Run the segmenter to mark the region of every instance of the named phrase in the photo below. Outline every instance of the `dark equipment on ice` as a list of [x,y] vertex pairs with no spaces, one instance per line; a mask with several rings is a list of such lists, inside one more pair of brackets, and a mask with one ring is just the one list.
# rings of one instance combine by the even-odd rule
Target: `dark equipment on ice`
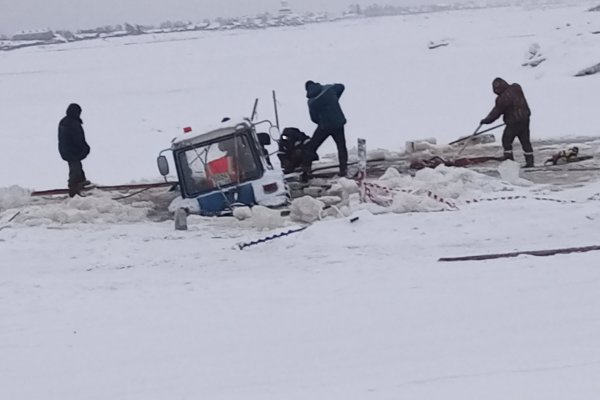
[[579,156],[579,148],[575,146],[565,150],[563,150],[555,154],[551,157],[545,161],[544,165],[556,165],[581,161],[593,158],[592,156]]

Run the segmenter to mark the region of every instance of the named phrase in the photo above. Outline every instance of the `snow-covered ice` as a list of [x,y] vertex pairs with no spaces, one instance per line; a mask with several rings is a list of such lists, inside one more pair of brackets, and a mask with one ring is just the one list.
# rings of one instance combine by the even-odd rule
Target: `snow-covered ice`
[[[581,1],[574,6],[535,8],[500,8],[354,20],[308,26],[232,32],[197,32],[105,39],[0,52],[0,77],[6,97],[0,108],[0,147],[4,150],[2,166],[21,166],[0,174],[0,187],[15,185],[38,189],[65,186],[67,165],[57,156],[57,125],[69,103],[78,102],[83,108],[84,127],[93,152],[83,164],[89,178],[96,183],[115,184],[137,179],[157,180],[156,155],[189,125],[196,132],[226,116],[250,115],[255,98],[259,98],[258,119],[273,118],[271,91],[276,89],[281,126],[295,126],[311,135],[314,129],[307,112],[304,81],[343,82],[347,87],[341,102],[348,120],[346,131],[351,148],[359,136],[367,139],[368,148],[402,149],[406,141],[435,137],[440,145],[472,132],[495,103],[490,83],[497,75],[522,85],[532,110],[532,135],[534,139],[572,135],[600,136],[600,125],[595,122],[600,74],[575,79],[574,73],[598,63],[598,53],[600,14],[586,11],[596,2]],[[534,42],[539,44],[548,60],[534,68],[521,66],[523,57]],[[453,38],[452,45],[431,51],[426,44],[441,37]],[[322,153],[334,151],[335,145],[327,140]]]
[[33,227],[17,224],[0,231],[1,267],[0,393],[2,398],[21,399],[108,398],[293,398],[387,398],[586,399],[598,392],[600,367],[598,300],[598,256],[594,253],[566,255],[549,258],[524,257],[483,262],[437,263],[437,257],[552,248],[594,244],[600,217],[597,200],[587,201],[600,187],[595,184],[581,191],[560,193],[562,197],[581,201],[573,204],[520,200],[463,206],[456,212],[391,214],[375,217],[363,210],[354,224],[345,219],[324,219],[300,233],[239,251],[235,244],[260,238],[262,234],[230,219],[188,218],[189,231],[175,232],[171,223],[50,225]]
[[[600,17],[581,2],[576,5],[539,8],[504,8],[358,20],[302,27],[246,32],[187,33],[94,41],[0,53],[0,79],[10,98],[0,108],[2,158],[0,182],[0,399],[369,399],[594,399],[600,392],[600,253],[593,252],[544,257],[524,256],[485,261],[441,263],[438,258],[598,245],[600,183],[595,170],[569,185],[537,184],[514,163],[504,162],[493,175],[442,166],[409,175],[390,169],[372,184],[369,194],[381,203],[359,203],[359,188],[353,180],[341,179],[319,199],[296,199],[291,218],[264,207],[238,208],[230,218],[187,217],[188,231],[175,231],[172,219],[155,222],[156,202],[146,197],[117,201],[113,195],[95,190],[85,198],[30,198],[30,188],[42,189],[66,184],[66,166],[56,150],[56,125],[69,101],[79,101],[93,154],[83,163],[88,175],[102,184],[157,179],[155,157],[185,125],[201,126],[250,108],[255,97],[260,96],[260,117],[270,117],[270,89],[277,89],[281,120],[311,133],[303,91],[304,80],[339,81],[348,85],[342,102],[347,115],[349,144],[363,136],[378,155],[402,152],[405,141],[434,136],[440,145],[469,132],[494,104],[489,83],[497,75],[522,84],[533,110],[533,136],[540,139],[570,135],[600,135],[596,113],[600,74],[576,79],[574,73],[598,61]],[[534,42],[548,59],[534,68],[522,66],[523,57]],[[426,44],[446,37],[450,44],[430,51]],[[163,207],[187,207],[168,198]],[[334,197],[343,201],[340,207],[326,207]],[[561,182],[570,179],[567,170],[560,176]],[[240,251],[240,244],[257,243]],[[328,142],[322,152],[334,150]]]

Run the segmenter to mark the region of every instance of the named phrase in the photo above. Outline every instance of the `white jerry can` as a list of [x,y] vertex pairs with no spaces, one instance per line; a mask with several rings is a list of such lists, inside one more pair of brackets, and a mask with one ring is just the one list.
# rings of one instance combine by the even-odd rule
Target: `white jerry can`
[[426,139],[421,139],[409,141],[406,142],[405,147],[405,152],[410,154],[415,152],[422,151],[429,149],[433,145],[437,145],[437,140],[434,138],[424,138]]

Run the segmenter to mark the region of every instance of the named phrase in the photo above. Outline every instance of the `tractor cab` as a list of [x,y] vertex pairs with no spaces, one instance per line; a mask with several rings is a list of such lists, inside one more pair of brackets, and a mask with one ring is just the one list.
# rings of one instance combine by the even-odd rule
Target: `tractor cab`
[[[278,134],[277,128],[268,121],[254,123],[247,119],[227,120],[217,127],[199,134],[194,134],[190,131],[172,141],[171,148],[162,151],[157,160],[160,173],[166,177],[169,172],[169,163],[163,153],[171,150],[178,178],[181,197],[180,206],[202,215],[218,215],[229,212],[236,206],[244,205],[248,206],[261,205],[272,207],[285,205],[289,198],[282,171],[274,168],[271,164],[266,146],[271,143],[271,134]],[[263,124],[270,125],[270,133],[257,133],[256,126]]]

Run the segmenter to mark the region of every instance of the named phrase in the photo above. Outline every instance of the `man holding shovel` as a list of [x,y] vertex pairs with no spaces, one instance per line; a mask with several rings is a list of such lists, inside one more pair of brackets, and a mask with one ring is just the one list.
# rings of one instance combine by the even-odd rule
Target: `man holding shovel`
[[530,128],[529,130],[531,112],[520,85],[515,83],[509,85],[506,81],[501,78],[495,78],[492,85],[494,92],[497,96],[494,108],[491,111],[488,116],[481,120],[480,124],[491,124],[502,115],[506,126],[502,138],[502,143],[504,151],[504,158],[514,160],[513,153],[513,141],[518,138],[523,149],[526,162],[525,168],[534,167],[534,159],[533,150],[530,139]]

